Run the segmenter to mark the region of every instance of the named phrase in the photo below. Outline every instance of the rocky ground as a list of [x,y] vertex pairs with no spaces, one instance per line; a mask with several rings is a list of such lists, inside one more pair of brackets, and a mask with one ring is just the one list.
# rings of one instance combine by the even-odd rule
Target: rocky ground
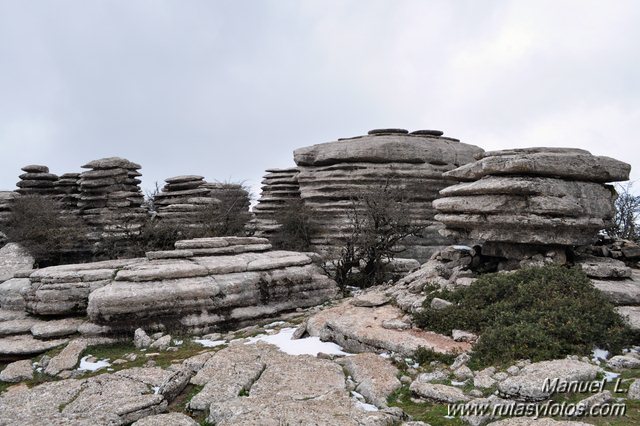
[[[640,347],[631,349],[623,356],[608,357],[603,351],[595,353],[593,359],[572,357],[566,359],[534,363],[524,360],[512,365],[491,367],[476,372],[467,366],[469,343],[413,329],[401,310],[386,302],[379,292],[372,292],[344,300],[336,304],[303,310],[285,315],[281,319],[223,334],[216,333],[202,336],[172,336],[161,333],[149,335],[139,328],[131,341],[98,345],[86,339],[77,338],[33,358],[5,364],[1,373],[0,424],[139,425],[249,424],[416,425],[479,425],[499,420],[492,416],[448,416],[447,404],[506,406],[524,402],[543,406],[548,401],[581,403],[586,406],[599,402],[626,403],[626,417],[568,419],[556,417],[559,425],[595,424],[633,424],[640,421]],[[542,391],[545,377],[598,382],[604,378],[611,380],[592,393],[549,394]],[[496,425],[556,425],[552,420],[506,419]],[[415,349],[420,346],[431,348],[435,359],[417,359]],[[343,330],[350,330],[350,335],[339,337]],[[338,341],[343,346],[320,339]]]

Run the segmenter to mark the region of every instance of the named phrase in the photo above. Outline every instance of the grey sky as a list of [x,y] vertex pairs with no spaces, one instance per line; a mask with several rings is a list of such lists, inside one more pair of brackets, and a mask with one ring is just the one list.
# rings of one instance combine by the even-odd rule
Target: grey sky
[[107,156],[122,156],[143,165],[143,186],[149,190],[155,181],[179,174],[202,174],[209,180],[245,181],[257,190],[264,168],[291,166],[294,148],[360,134],[377,127],[434,128],[486,149],[532,146],[566,146],[583,148],[629,162],[633,165],[632,179],[640,179],[640,3],[633,1],[542,1],[312,0],[236,1],[88,0],[14,1],[0,0],[0,189],[13,189],[21,166],[32,163],[47,164],[54,173],[77,171],[86,161]]

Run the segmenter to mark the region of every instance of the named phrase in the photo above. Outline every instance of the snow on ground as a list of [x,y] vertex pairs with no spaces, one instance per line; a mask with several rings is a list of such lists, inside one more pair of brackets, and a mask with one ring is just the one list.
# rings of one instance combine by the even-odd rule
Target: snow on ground
[[224,345],[228,343],[224,340],[220,340],[200,339],[194,339],[194,343],[195,342],[205,347],[210,347],[208,348]]
[[607,360],[609,356],[609,352],[603,349],[595,348],[592,353],[592,360],[599,363],[600,360]]
[[356,406],[364,411],[379,411],[378,407],[374,405],[365,402],[365,398],[359,393],[355,391],[351,391],[352,398],[353,398]]
[[351,355],[343,350],[341,346],[331,342],[323,342],[317,337],[309,337],[301,339],[291,340],[296,328],[283,328],[278,333],[271,335],[259,335],[248,339],[247,344],[254,344],[259,341],[262,341],[277,346],[281,351],[291,355],[302,355],[307,354],[316,356],[320,353],[335,355]]
[[108,359],[98,360],[95,362],[90,362],[86,360],[92,356],[89,355],[81,358],[80,363],[78,370],[83,371],[96,371],[103,368],[109,367],[112,365],[108,361]]

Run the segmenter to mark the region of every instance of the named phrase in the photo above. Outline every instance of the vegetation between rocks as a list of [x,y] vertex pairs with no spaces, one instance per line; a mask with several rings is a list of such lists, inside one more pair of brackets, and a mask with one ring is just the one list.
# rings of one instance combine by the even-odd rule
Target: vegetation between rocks
[[[613,307],[595,287],[580,269],[552,265],[539,268],[529,268],[510,273],[489,274],[482,276],[471,286],[454,291],[433,291],[424,303],[424,310],[415,315],[415,321],[420,327],[438,332],[450,334],[453,329],[470,331],[481,335],[472,355],[472,364],[476,366],[498,365],[522,359],[537,361],[561,358],[570,354],[587,355],[596,347],[606,348],[615,354],[638,337],[615,311]],[[454,303],[443,309],[430,308],[430,301],[436,296]]]

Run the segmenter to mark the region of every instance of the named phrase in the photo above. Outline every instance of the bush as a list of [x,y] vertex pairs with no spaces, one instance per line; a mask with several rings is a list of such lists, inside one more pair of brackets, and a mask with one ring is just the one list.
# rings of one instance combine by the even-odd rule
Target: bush
[[284,203],[282,209],[277,212],[274,218],[281,225],[270,237],[271,242],[275,248],[283,250],[304,251],[311,251],[311,240],[313,235],[317,233],[317,227],[312,220],[313,213],[304,203],[302,199],[291,199]]
[[632,194],[632,183],[629,183],[625,186],[621,185],[617,185],[618,196],[615,202],[615,208],[616,212],[612,224],[607,230],[609,235],[638,242],[640,242],[640,196]]
[[36,195],[27,195],[16,198],[13,202],[11,213],[6,232],[9,240],[20,244],[28,250],[40,267],[56,264],[73,262],[85,256],[88,247],[87,238],[88,229],[80,219],[74,214],[64,210],[62,204],[48,197]]
[[[477,366],[506,363],[520,359],[542,360],[560,358],[570,354],[587,355],[596,347],[601,347],[617,353],[625,345],[633,343],[634,334],[625,324],[614,308],[592,284],[582,270],[551,265],[540,268],[530,268],[511,273],[488,274],[481,277],[471,286],[454,291],[433,292],[425,302],[423,311],[415,315],[416,322],[420,327],[448,334],[454,329],[461,329],[480,334],[481,338],[474,348],[473,361]],[[436,296],[451,301],[453,305],[440,310],[429,308],[430,300]]]

